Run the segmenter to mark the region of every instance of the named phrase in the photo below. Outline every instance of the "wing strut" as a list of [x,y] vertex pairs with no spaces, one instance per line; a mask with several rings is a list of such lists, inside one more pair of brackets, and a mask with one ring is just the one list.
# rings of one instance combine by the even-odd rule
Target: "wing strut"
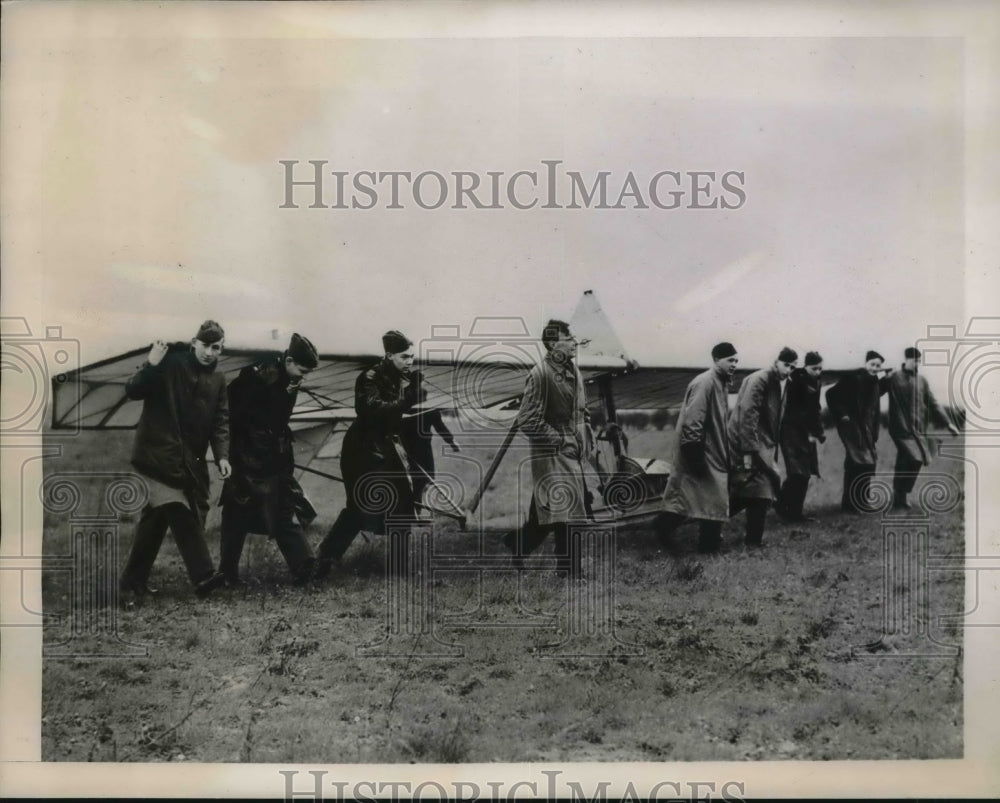
[[477,490],[472,499],[469,506],[464,515],[466,522],[474,513],[487,487],[492,480],[515,435],[518,428],[518,424],[516,419],[508,431],[503,441],[486,473],[480,486]]

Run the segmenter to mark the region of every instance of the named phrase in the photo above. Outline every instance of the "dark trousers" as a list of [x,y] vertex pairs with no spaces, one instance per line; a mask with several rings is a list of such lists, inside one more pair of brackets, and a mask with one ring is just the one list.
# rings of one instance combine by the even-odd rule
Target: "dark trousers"
[[754,546],[761,546],[766,522],[766,514],[772,502],[768,499],[754,498],[738,496],[730,496],[730,515],[733,516],[746,509],[745,545]]
[[751,499],[746,502],[746,518],[745,543],[750,546],[758,546],[762,544],[767,512],[770,506],[770,500],[764,499]]
[[409,528],[414,520],[413,515],[384,519],[374,522],[371,515],[363,513],[352,506],[348,506],[340,514],[319,546],[317,552],[317,560],[338,562],[362,529],[368,528],[389,533],[388,566],[390,573],[400,574],[405,572],[409,540]]
[[581,573],[581,549],[579,532],[571,533],[569,525],[565,522],[558,522],[543,525],[539,523],[536,502],[532,497],[527,522],[518,530],[508,533],[504,540],[515,556],[523,558],[531,554],[540,547],[550,532],[554,534],[554,553],[556,557],[557,569],[568,571],[571,577],[579,577]]
[[[718,551],[721,544],[722,521],[712,520],[698,520],[699,526],[698,551],[706,553]],[[657,518],[656,525],[659,538],[667,547],[671,546],[670,541],[675,531],[688,520],[685,516],[674,512],[664,512]]]
[[313,556],[300,525],[295,519],[291,504],[283,506],[265,501],[257,509],[252,503],[247,505],[224,504],[222,514],[219,569],[230,582],[237,581],[239,573],[239,564],[247,535],[253,528],[253,522],[258,512],[263,520],[258,526],[274,539],[294,577],[299,580],[308,578],[313,566]]
[[923,464],[922,460],[914,460],[900,449],[896,456],[893,484],[896,503],[904,503],[908,494],[913,490],[918,476]]
[[810,475],[790,474],[783,483],[779,500],[780,512],[792,519],[802,518],[804,505],[810,479]]
[[213,562],[205,539],[201,517],[181,502],[172,502],[158,507],[146,506],[138,522],[128,558],[119,585],[124,589],[142,588],[146,583],[168,528],[172,533],[192,583],[196,584],[214,575]]
[[875,464],[857,463],[846,457],[844,465],[844,478],[842,498],[842,509],[849,512],[863,513],[870,512],[869,490],[871,479],[875,472]]

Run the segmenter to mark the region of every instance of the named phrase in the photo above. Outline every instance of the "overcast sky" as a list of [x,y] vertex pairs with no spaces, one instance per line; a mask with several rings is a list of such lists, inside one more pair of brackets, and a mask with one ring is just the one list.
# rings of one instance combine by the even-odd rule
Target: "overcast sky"
[[[823,351],[831,368],[859,365],[867,348],[881,349],[896,364],[903,346],[923,336],[927,324],[963,322],[963,54],[957,38],[429,39],[350,40],[287,26],[275,38],[214,38],[164,31],[111,36],[70,24],[5,52],[12,102],[25,101],[34,135],[9,142],[4,154],[27,172],[16,214],[30,215],[34,262],[17,268],[43,272],[46,319],[81,341],[88,362],[161,338],[190,338],[202,318],[219,318],[232,346],[265,344],[272,329],[304,332],[326,352],[373,352],[387,327],[424,338],[435,323],[468,326],[476,316],[523,316],[534,331],[550,315],[569,317],[584,289],[594,290],[628,350],[644,365],[701,365],[717,340],[735,341],[747,366],[769,362],[782,345]],[[738,209],[451,209],[421,210],[404,188],[405,209],[386,210],[385,185],[375,209],[308,209],[309,190],[297,190],[300,209],[280,209],[284,196],[282,160],[327,159],[329,170],[474,172],[536,170],[552,158],[590,179],[606,170],[613,200],[630,170],[644,189],[659,171],[740,171],[746,200]]]

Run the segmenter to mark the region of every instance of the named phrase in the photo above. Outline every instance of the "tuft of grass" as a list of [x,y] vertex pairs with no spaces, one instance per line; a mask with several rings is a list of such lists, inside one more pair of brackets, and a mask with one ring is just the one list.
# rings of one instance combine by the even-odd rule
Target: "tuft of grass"
[[403,750],[414,759],[422,763],[434,763],[455,764],[467,761],[471,753],[471,743],[465,727],[461,718],[457,718],[452,722],[445,720],[430,724],[425,724],[415,727],[412,733],[403,740]]
[[703,575],[704,571],[704,566],[700,561],[692,559],[685,559],[678,564],[676,572],[678,578],[683,581],[688,582],[692,581]]

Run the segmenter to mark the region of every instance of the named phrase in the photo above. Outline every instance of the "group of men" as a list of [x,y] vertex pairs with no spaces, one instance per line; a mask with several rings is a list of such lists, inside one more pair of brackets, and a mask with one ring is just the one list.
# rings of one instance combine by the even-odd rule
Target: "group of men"
[[[689,519],[699,521],[698,550],[708,553],[720,549],[723,522],[746,509],[745,546],[762,547],[767,511],[772,505],[781,518],[799,523],[814,520],[802,512],[811,475],[819,476],[817,445],[826,441],[821,416],[822,356],[814,350],[806,353],[803,368],[796,367],[798,353],[784,346],[772,365],[749,374],[740,385],[734,409],[728,408],[728,386],[739,362],[735,346],[725,341],[712,348],[713,367],[696,377],[688,386],[677,424],[677,455],[664,497],[664,512],[656,519],[659,538],[669,546],[678,527]],[[933,397],[925,378],[918,373],[919,349],[908,347],[901,370],[883,369],[884,359],[877,351],[867,352],[864,366],[843,376],[827,393],[827,402],[845,449],[842,510],[853,514],[870,511],[870,481],[876,470],[881,396],[889,393],[889,429],[897,450],[893,507],[909,508],[908,496],[922,467],[929,464],[931,455],[926,436],[930,422],[945,425],[954,436],[959,431]],[[785,463],[783,481],[778,461]]]
[[[317,515],[295,478],[290,419],[302,381],[318,364],[318,352],[307,338],[294,333],[284,353],[243,368],[227,387],[224,375],[216,369],[226,336],[217,321],[205,321],[189,344],[155,341],[145,362],[125,386],[128,398],[144,401],[132,456],[133,466],[144,476],[149,500],[141,515],[119,586],[127,604],[134,604],[155,592],[147,582],[167,529],[171,529],[197,596],[205,597],[222,586],[239,586],[239,564],[248,532],[268,534],[277,543],[296,584],[324,578],[338,562],[361,530],[384,532],[387,520],[400,523],[394,570],[403,572],[408,523],[414,520],[417,500],[434,472],[431,432],[438,432],[455,451],[461,449],[436,409],[408,416],[426,396],[419,371],[413,370],[412,342],[397,330],[383,335],[384,359],[359,374],[355,388],[356,417],[345,436],[340,460],[348,501],[314,555],[303,530]],[[205,456],[210,447],[224,483],[220,501],[222,508],[219,567],[214,568],[204,534],[209,504],[209,479]]]
[[[389,572],[407,573],[407,542],[423,489],[434,478],[432,429],[456,451],[461,449],[436,410],[420,407],[426,396],[410,339],[397,330],[382,336],[384,358],[360,373],[355,384],[355,418],[344,437],[340,458],[347,503],[313,555],[303,529],[317,516],[295,478],[290,418],[302,380],[318,365],[318,353],[309,339],[294,333],[285,352],[244,368],[230,384],[216,368],[226,337],[220,324],[206,320],[189,344],[154,342],[146,361],[126,385],[128,398],[144,400],[131,462],[148,483],[148,503],[141,515],[119,586],[131,604],[154,592],[147,580],[167,529],[171,529],[197,596],[240,584],[239,565],[247,533],[266,533],[274,539],[296,583],[323,580],[338,564],[362,529],[390,535]],[[745,508],[747,546],[761,546],[769,507],[792,521],[808,521],[802,508],[811,476],[819,474],[816,445],[825,439],[820,414],[822,357],[809,351],[800,369],[796,351],[784,347],[772,365],[748,375],[741,385],[734,409],[728,410],[728,386],[740,360],[733,344],[720,342],[712,351],[713,367],[696,377],[688,386],[677,424],[677,453],[657,523],[658,535],[669,544],[676,529],[688,520],[699,521],[699,550],[719,550],[723,522]],[[553,532],[557,567],[573,579],[581,574],[578,526],[589,517],[584,465],[588,452],[586,399],[582,377],[575,361],[577,343],[567,323],[552,319],[543,329],[544,358],[530,370],[515,424],[531,443],[532,495],[525,524],[501,539],[518,566]],[[928,415],[956,431],[917,372],[919,351],[909,348],[901,371],[881,377],[883,357],[870,351],[864,367],[844,377],[826,396],[846,450],[843,507],[862,511],[876,460],[880,395],[890,393],[890,433],[897,445],[896,504],[904,507],[919,470],[931,457],[924,436]],[[209,476],[205,457],[210,446],[223,483],[219,566],[215,568],[204,536],[209,504]]]
[[[302,380],[318,363],[317,351],[309,340],[295,333],[283,354],[244,368],[229,385],[216,367],[224,346],[224,331],[216,321],[204,322],[189,344],[155,341],[145,362],[125,386],[128,398],[144,400],[134,444],[131,464],[145,477],[149,501],[142,512],[119,584],[131,602],[152,593],[147,581],[167,529],[171,530],[197,596],[206,596],[221,586],[238,582],[238,568],[247,532],[266,532],[274,538],[296,580],[304,581],[313,575],[315,562],[302,528],[316,515],[295,479],[291,432],[288,423]],[[209,476],[205,458],[209,445],[223,481],[219,569],[214,567],[203,530],[209,507]]]

